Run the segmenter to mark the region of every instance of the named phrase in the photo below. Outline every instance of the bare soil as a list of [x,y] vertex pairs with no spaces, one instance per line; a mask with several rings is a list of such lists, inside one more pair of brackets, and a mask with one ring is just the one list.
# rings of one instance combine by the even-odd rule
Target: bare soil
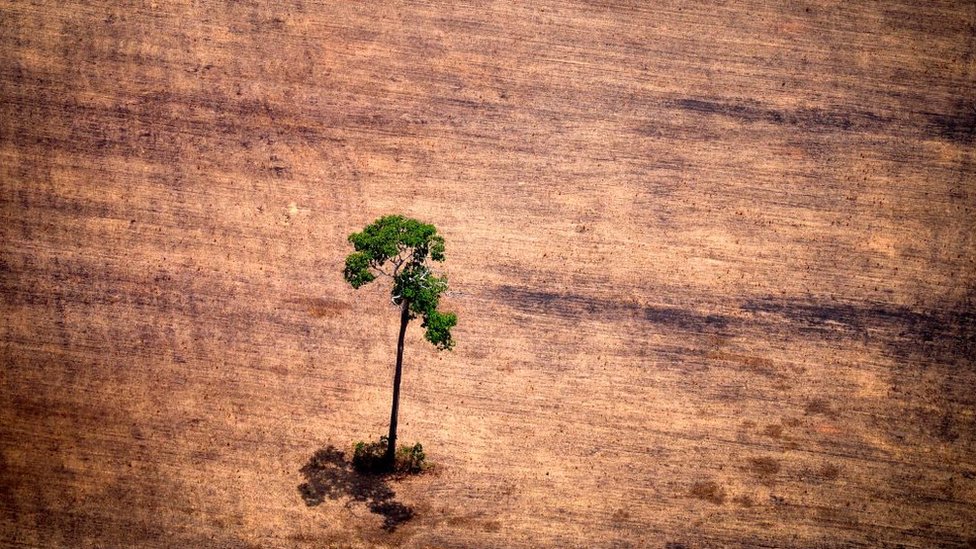
[[[976,15],[972,2],[475,2],[71,2],[0,2],[0,545],[51,547],[975,547],[976,543]],[[447,238],[448,309],[459,313],[456,351],[439,354],[409,327],[401,411],[401,443],[422,442],[435,469],[414,478],[360,478],[347,467],[351,445],[385,432],[398,316],[385,287],[349,288],[340,277],[347,235],[386,213],[403,213],[435,224]]]

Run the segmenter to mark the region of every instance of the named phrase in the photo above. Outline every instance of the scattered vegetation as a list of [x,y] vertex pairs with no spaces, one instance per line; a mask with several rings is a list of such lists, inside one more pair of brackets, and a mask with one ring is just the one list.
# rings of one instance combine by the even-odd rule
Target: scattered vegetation
[[358,472],[364,474],[384,474],[388,473],[401,474],[418,474],[429,468],[422,445],[418,443],[412,446],[401,445],[396,451],[394,461],[391,467],[386,457],[389,441],[388,437],[382,435],[378,442],[368,442],[360,441],[355,445],[352,461],[353,468]]

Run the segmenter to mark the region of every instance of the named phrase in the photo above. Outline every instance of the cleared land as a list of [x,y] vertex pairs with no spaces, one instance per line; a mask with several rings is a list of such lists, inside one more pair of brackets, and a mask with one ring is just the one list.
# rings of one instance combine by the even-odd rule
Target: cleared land
[[[282,547],[363,546],[464,547],[975,546],[976,539],[976,9],[972,2],[493,2],[193,2],[0,2],[0,544],[9,546]],[[449,309],[460,314],[456,352],[436,354],[412,325],[408,337],[401,421],[402,442],[422,441],[437,467],[433,474],[394,483],[350,477],[343,457],[324,449],[380,435],[387,424],[397,319],[382,287],[353,291],[340,279],[347,234],[393,211],[435,223],[448,239]]]

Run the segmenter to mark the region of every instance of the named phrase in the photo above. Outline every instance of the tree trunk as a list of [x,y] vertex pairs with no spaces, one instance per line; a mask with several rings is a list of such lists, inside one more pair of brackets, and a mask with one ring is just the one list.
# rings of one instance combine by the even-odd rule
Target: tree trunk
[[392,470],[394,465],[396,449],[398,414],[400,386],[402,374],[402,362],[404,346],[404,339],[407,326],[409,319],[409,304],[407,300],[404,300],[401,306],[401,322],[398,340],[393,392],[392,407],[388,440],[388,445],[385,456],[385,461],[389,469]]

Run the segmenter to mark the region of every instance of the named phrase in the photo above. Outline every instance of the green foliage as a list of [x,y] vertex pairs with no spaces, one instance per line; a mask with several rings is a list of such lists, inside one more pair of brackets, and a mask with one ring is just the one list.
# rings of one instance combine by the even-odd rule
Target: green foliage
[[356,444],[352,460],[352,465],[357,472],[364,474],[384,474],[388,473],[405,474],[419,474],[428,467],[426,463],[426,456],[420,443],[410,446],[401,445],[396,451],[393,469],[390,470],[385,460],[385,455],[388,445],[388,437],[382,435],[378,442],[365,442],[361,441]]
[[371,442],[369,443],[361,441],[356,444],[352,460],[352,464],[355,470],[361,473],[374,474],[386,471],[385,453],[388,446],[388,438],[385,436],[381,436],[379,442]]
[[426,467],[426,456],[420,443],[417,443],[413,446],[400,446],[396,452],[394,472],[408,474],[416,474],[422,472]]
[[457,316],[453,313],[441,313],[433,309],[424,318],[423,327],[426,328],[425,334],[425,338],[441,350],[451,349],[454,344],[450,331],[450,329],[457,324]]
[[376,277],[369,269],[369,258],[367,254],[359,252],[348,255],[345,262],[344,277],[354,288],[358,288],[374,280]]
[[409,259],[415,263],[423,263],[430,254],[434,261],[443,261],[444,239],[436,234],[436,228],[432,225],[398,215],[389,215],[378,219],[358,233],[350,234],[349,239],[356,251],[364,254],[368,260],[371,267],[379,268],[398,257],[405,258],[404,252],[408,252]]
[[454,313],[443,313],[437,310],[440,297],[448,288],[447,280],[432,273],[427,260],[444,261],[445,242],[432,225],[398,215],[390,215],[379,218],[360,232],[351,234],[349,240],[356,250],[346,258],[344,277],[355,289],[371,282],[382,274],[393,279],[392,293],[393,303],[400,305],[406,301],[411,318],[422,317],[425,334],[425,338],[441,350],[451,349],[454,344],[450,331],[458,322]]

